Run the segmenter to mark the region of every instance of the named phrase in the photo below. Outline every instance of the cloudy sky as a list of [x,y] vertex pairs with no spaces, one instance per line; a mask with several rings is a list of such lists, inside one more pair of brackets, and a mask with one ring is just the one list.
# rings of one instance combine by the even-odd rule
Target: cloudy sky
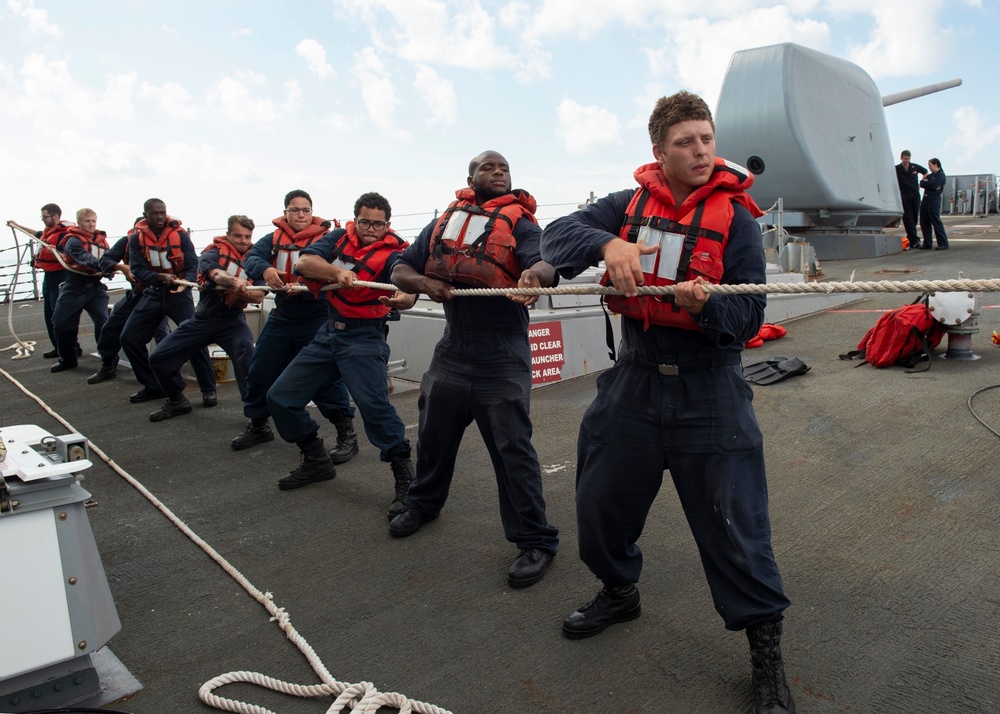
[[500,150],[510,161],[515,184],[537,197],[542,224],[575,208],[592,191],[599,196],[631,185],[634,167],[651,159],[646,123],[655,98],[684,88],[702,94],[714,109],[731,55],[738,50],[791,41],[855,62],[869,73],[884,95],[961,76],[963,86],[885,109],[894,155],[909,147],[918,163],[937,155],[949,174],[1000,172],[1000,92],[998,88],[1000,5],[996,0],[721,0],[699,3],[670,0],[314,0],[286,3],[261,0],[95,0],[0,0],[0,213],[29,225],[39,224],[38,207],[53,200],[69,215],[82,206],[93,207],[108,234],[123,234],[147,197],[157,196],[206,244],[232,213],[247,213],[266,229],[289,189],[302,188],[312,193],[317,215],[349,219],[355,197],[368,190],[381,191],[394,207],[394,227],[412,237],[466,180],[468,159],[486,148]]

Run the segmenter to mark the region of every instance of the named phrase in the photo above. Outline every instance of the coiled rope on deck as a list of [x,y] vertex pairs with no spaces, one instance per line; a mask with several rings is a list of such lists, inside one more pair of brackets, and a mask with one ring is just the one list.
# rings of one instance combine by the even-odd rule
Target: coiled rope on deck
[[[102,459],[108,466],[152,503],[166,518],[196,544],[249,594],[264,607],[293,644],[300,650],[323,683],[312,685],[303,685],[286,682],[258,673],[246,671],[236,671],[221,675],[203,684],[198,693],[199,698],[207,705],[223,710],[245,714],[276,714],[263,707],[221,697],[212,692],[220,687],[232,683],[248,683],[293,696],[313,698],[336,696],[326,714],[350,711],[356,714],[376,714],[381,707],[396,707],[401,714],[452,714],[449,711],[428,703],[410,699],[397,692],[380,692],[371,682],[348,683],[336,681],[314,650],[292,625],[288,613],[274,603],[272,593],[261,591],[220,554],[190,528],[151,492],[88,439],[91,451]],[[71,433],[78,432],[73,426],[1,367],[0,373],[28,397],[32,399]]]

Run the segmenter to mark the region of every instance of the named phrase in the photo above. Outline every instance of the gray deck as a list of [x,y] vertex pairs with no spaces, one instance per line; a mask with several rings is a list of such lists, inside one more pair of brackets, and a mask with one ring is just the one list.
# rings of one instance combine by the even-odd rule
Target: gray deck
[[[577,425],[595,390],[591,375],[533,392],[534,441],[544,469],[550,520],[562,529],[562,548],[545,580],[522,592],[506,587],[505,572],[516,551],[501,536],[492,468],[478,433],[467,432],[448,506],[440,518],[407,540],[389,538],[384,511],[391,497],[391,472],[365,440],[358,458],[339,468],[336,481],[281,493],[274,481],[298,463],[296,448],[280,441],[237,454],[227,444],[245,425],[235,384],[221,385],[219,407],[154,425],[146,417],[158,404],[130,405],[126,396],[137,388],[129,373],[96,387],[84,383],[99,361],[86,355],[77,371],[51,375],[49,360],[10,361],[1,353],[2,366],[116,460],[261,589],[271,592],[338,681],[364,681],[455,712],[750,712],[748,652],[744,635],[726,632],[714,610],[692,539],[668,480],[653,509],[643,539],[642,617],[587,641],[566,641],[558,630],[563,616],[593,596],[599,586],[576,555],[573,490]],[[1000,325],[1000,294],[985,294],[981,332],[972,339],[978,362],[936,360],[928,373],[911,374],[838,360],[877,319],[877,310],[901,306],[914,296],[873,295],[859,304],[787,323],[788,337],[747,353],[746,363],[777,354],[800,357],[813,368],[808,374],[755,390],[757,413],[765,435],[775,549],[793,606],[786,614],[784,649],[790,683],[800,712],[1000,712],[1000,582],[998,438],[973,419],[966,404],[971,392],[1000,382],[1000,350],[989,337]],[[99,504],[89,512],[123,625],[110,648],[145,687],[117,708],[140,714],[210,711],[196,699],[202,683],[230,670],[248,670],[307,685],[319,680],[263,609],[129,485],[100,463],[86,472],[85,485]],[[827,279],[855,279],[996,278],[1000,272],[998,220],[951,218],[952,250],[911,252],[864,261],[823,262]],[[234,685],[218,692],[286,714],[325,712],[333,700],[311,701]],[[34,423],[60,434],[62,428],[5,379],[0,379],[3,424]],[[40,303],[15,306],[15,327],[22,338],[43,340]],[[417,391],[398,382],[393,400],[415,441]],[[979,395],[974,407],[1000,430],[1000,389]]]

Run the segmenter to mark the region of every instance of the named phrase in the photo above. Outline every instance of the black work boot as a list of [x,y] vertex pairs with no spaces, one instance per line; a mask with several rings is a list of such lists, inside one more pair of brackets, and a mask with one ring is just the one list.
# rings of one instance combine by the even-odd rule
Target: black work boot
[[233,450],[243,450],[264,443],[269,442],[274,440],[274,434],[268,423],[268,417],[258,419],[253,419],[249,422],[245,431],[242,435],[236,437],[231,440],[231,446]]
[[387,515],[390,521],[406,509],[406,500],[410,485],[414,478],[413,466],[409,455],[392,457],[390,462],[395,482],[395,497],[388,508]]
[[344,416],[335,419],[334,424],[337,431],[337,442],[336,447],[329,452],[329,456],[332,462],[337,465],[345,463],[351,460],[359,451],[358,437],[353,425],[353,418]]
[[191,413],[192,407],[190,403],[181,393],[170,397],[160,409],[151,413],[148,418],[152,422],[157,422]]
[[632,620],[639,617],[641,610],[639,592],[634,584],[614,585],[605,583],[603,588],[593,600],[569,615],[564,621],[562,627],[563,634],[569,639],[580,639],[597,635],[612,624]]
[[778,622],[753,625],[745,629],[751,648],[752,681],[756,702],[756,714],[795,713],[794,703],[786,680],[780,646],[782,623]]
[[112,359],[107,359],[103,360],[101,367],[96,373],[88,377],[87,384],[96,384],[106,380],[111,379],[116,377],[116,370],[119,359],[117,355]]
[[323,440],[314,437],[297,443],[302,454],[300,466],[287,475],[278,480],[279,490],[290,490],[299,488],[315,482],[330,480],[336,477],[335,467],[325,450]]

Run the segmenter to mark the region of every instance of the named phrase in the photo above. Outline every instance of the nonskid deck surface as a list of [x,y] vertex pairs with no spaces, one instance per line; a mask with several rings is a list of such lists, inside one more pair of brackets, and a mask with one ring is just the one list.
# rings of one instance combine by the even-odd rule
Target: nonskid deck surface
[[[51,360],[8,361],[2,352],[2,366],[110,455],[262,590],[271,592],[338,681],[364,681],[455,712],[750,712],[748,651],[743,633],[727,633],[713,608],[697,553],[667,476],[643,536],[642,617],[587,641],[567,641],[560,633],[561,618],[597,593],[597,583],[577,557],[574,494],[576,428],[596,389],[591,376],[533,392],[534,443],[542,464],[550,520],[561,528],[562,548],[543,581],[523,591],[507,587],[505,573],[517,550],[503,539],[490,460],[474,427],[466,433],[449,502],[441,517],[408,539],[389,538],[384,511],[392,497],[391,471],[362,436],[362,452],[331,481],[290,492],[279,492],[275,481],[298,463],[297,449],[280,441],[234,453],[227,443],[245,427],[235,384],[220,385],[220,406],[156,424],[146,418],[158,403],[130,405],[127,398],[137,387],[129,372],[94,387],[84,382],[100,361],[85,355],[78,370],[51,375]],[[786,614],[783,647],[791,686],[800,712],[996,711],[1000,601],[998,438],[976,421],[966,405],[972,392],[1000,382],[1000,350],[989,338],[1000,325],[1000,294],[984,294],[980,331],[971,342],[978,361],[935,360],[929,372],[914,374],[840,361],[884,310],[903,305],[916,295],[876,295],[836,311],[785,323],[789,336],[746,354],[745,363],[777,354],[800,357],[810,372],[754,391],[757,414],[765,436],[774,547],[793,606]],[[83,482],[99,504],[88,511],[124,628],[109,645],[145,688],[119,708],[140,714],[210,711],[196,699],[200,684],[223,672],[248,670],[307,685],[319,680],[258,604],[121,478],[99,462]],[[826,278],[866,280],[925,278],[996,278],[1000,273],[1000,235],[992,218],[949,219],[951,250],[909,252],[866,261],[823,262]],[[0,391],[4,424],[34,423],[58,434],[64,429],[3,378]],[[288,714],[324,712],[331,703],[292,698],[237,685],[218,693]],[[13,321],[20,338],[45,341],[40,304],[16,304]],[[398,380],[393,401],[415,442],[418,391]],[[1000,431],[1000,390],[989,390],[974,399],[979,415]],[[93,352],[93,336],[83,334],[84,348]]]

